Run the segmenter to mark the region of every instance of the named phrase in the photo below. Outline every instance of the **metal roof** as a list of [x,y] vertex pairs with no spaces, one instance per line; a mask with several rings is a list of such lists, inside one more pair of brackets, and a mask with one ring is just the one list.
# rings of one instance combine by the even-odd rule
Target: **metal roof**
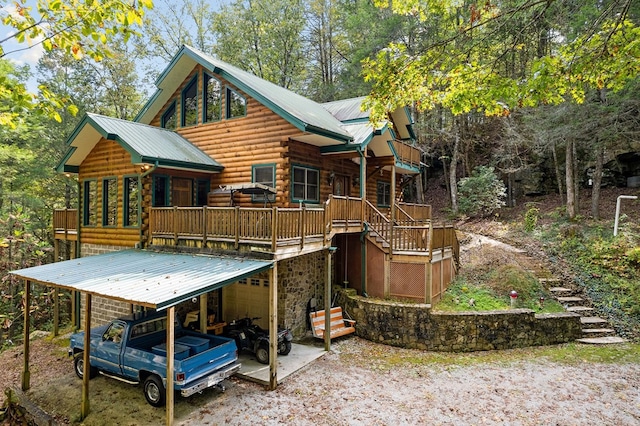
[[[175,55],[171,62],[155,82],[159,90],[148,102],[136,118],[137,122],[150,118],[163,103],[165,97],[175,92],[177,85],[183,81],[172,77],[174,73],[180,76],[186,74],[182,68],[187,67],[191,72],[195,62],[203,66],[210,72],[220,75],[240,89],[303,131],[322,135],[337,140],[346,142],[351,141],[352,136],[341,127],[341,123],[319,104],[307,98],[215,58],[199,50],[189,46],[183,45],[179,52]],[[161,93],[166,91],[164,98]]]
[[70,137],[68,151],[58,167],[59,171],[72,171],[79,166],[96,144],[103,138],[116,141],[131,155],[133,164],[156,163],[161,167],[207,171],[221,171],[224,167],[176,132],[162,128],[91,113],[87,113]]
[[329,102],[321,104],[322,107],[332,114],[335,118],[344,123],[345,122],[355,120],[364,120],[368,121],[370,115],[369,111],[362,111],[361,106],[366,97],[359,97],[357,98],[353,98]]
[[163,309],[217,289],[271,268],[273,261],[228,257],[165,253],[142,250],[123,250],[100,255],[92,256],[12,271],[10,273],[20,278],[51,286],[64,288],[153,308]]

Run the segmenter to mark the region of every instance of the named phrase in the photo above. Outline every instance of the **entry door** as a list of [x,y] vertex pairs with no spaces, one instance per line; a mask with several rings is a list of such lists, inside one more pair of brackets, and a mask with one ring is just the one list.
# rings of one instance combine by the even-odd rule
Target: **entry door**
[[261,317],[254,322],[264,328],[268,328],[269,302],[269,283],[268,279],[248,278],[227,286],[223,288],[223,309],[224,321],[227,323],[235,319],[246,317]]
[[335,175],[333,183],[333,195],[340,196],[346,196],[350,195],[350,180],[349,176],[343,175]]
[[193,206],[193,182],[191,179],[177,178],[172,178],[172,206]]

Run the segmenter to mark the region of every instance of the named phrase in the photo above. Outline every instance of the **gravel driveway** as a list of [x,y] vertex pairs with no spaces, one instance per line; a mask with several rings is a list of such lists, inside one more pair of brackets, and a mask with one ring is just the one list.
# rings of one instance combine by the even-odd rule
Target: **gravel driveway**
[[[389,347],[351,336],[333,344],[330,352],[288,378],[274,391],[267,391],[263,386],[236,378],[229,380],[225,394],[211,389],[189,398],[176,398],[176,424],[187,425],[517,425],[586,425],[637,426],[640,422],[640,344],[627,344],[607,350],[608,363],[595,362],[603,355],[596,349],[578,345],[458,354],[438,353]],[[80,381],[76,378],[63,346],[40,338],[32,343],[32,388],[27,395],[61,424],[77,424],[80,401]],[[90,383],[91,413],[83,425],[164,425],[164,410],[151,408],[145,401],[140,388],[99,376]],[[0,384],[19,387],[22,358],[20,347],[0,353]]]

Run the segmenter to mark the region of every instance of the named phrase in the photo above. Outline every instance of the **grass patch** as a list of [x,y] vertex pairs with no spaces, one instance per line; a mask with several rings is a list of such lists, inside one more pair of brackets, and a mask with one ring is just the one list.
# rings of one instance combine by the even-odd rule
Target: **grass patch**
[[354,352],[341,350],[340,356],[350,363],[366,368],[383,371],[387,371],[398,368],[427,367],[439,367],[443,368],[476,366],[484,364],[496,364],[505,365],[534,359],[540,362],[550,362],[565,365],[629,363],[640,364],[640,344],[606,345],[602,346],[571,343],[551,346],[533,347],[495,351],[486,351],[466,353],[431,352],[412,349],[395,348],[391,350],[383,345],[369,344],[359,345]]
[[434,306],[434,310],[445,311],[481,311],[510,309],[511,305],[510,292],[514,289],[518,294],[515,307],[530,309],[540,313],[563,312],[563,307],[556,302],[533,274],[525,270],[521,266],[512,264],[490,266],[484,265],[471,266],[464,270],[450,286],[443,296],[440,302]]

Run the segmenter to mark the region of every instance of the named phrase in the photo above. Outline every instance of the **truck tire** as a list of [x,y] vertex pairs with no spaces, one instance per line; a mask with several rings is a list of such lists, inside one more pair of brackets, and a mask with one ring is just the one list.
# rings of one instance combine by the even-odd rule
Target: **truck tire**
[[[83,352],[78,352],[74,357],[74,370],[77,376],[81,379],[83,378],[84,367],[84,363]],[[97,374],[97,370],[94,366],[90,366],[89,371],[89,379],[94,378]]]
[[256,357],[257,361],[263,364],[269,364],[269,347],[267,343],[263,342],[262,344],[261,342],[255,352]]
[[162,380],[158,375],[153,374],[149,376],[145,379],[143,387],[144,395],[146,399],[149,404],[155,407],[161,407],[165,405],[166,399],[166,395]]

